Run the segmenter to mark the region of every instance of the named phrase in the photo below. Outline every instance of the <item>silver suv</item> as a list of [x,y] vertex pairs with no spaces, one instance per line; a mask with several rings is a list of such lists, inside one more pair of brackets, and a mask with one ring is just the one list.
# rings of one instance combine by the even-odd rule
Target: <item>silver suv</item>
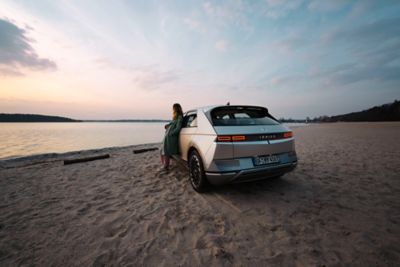
[[203,107],[188,111],[184,115],[183,126],[180,132],[180,146],[181,158],[188,163],[190,179],[191,184],[196,191],[203,192],[209,184],[217,185],[251,181],[280,176],[294,169],[297,163],[293,134],[287,127],[279,123],[264,107],[252,106],[226,106]]

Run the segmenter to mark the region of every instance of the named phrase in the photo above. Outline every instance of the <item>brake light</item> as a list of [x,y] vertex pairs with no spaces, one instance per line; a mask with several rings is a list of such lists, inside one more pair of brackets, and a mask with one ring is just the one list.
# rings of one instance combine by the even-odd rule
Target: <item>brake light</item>
[[242,135],[237,135],[239,136],[232,136],[232,141],[245,141],[246,140],[246,136]]
[[233,136],[225,135],[223,136],[217,136],[217,137],[216,141],[221,142],[233,142],[246,141],[246,136],[244,135],[235,135]]
[[293,137],[293,132],[286,132],[283,134],[283,138],[289,138]]
[[217,141],[222,142],[231,142],[231,136],[217,136]]

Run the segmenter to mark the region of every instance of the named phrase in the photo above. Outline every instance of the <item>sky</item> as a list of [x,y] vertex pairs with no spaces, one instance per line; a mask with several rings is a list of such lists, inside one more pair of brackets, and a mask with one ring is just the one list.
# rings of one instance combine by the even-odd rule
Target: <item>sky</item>
[[32,113],[64,116],[80,119],[167,119],[171,117],[171,106],[178,101],[185,111],[196,107],[221,104],[266,106],[274,117],[299,118],[341,114],[361,110],[400,99],[400,1],[362,0],[358,1],[342,0],[322,1],[310,0],[216,1],[184,0],[180,1],[72,0],[1,0],[0,5],[0,113]]

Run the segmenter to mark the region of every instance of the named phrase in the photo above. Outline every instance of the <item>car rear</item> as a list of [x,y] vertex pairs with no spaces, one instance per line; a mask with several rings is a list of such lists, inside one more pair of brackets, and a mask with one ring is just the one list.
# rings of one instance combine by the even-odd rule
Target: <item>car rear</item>
[[285,126],[281,124],[270,114],[266,108],[254,106],[219,106],[205,112],[205,114],[211,123],[215,133],[215,137],[214,141],[204,154],[204,165],[205,173],[209,182],[216,185],[220,184],[250,181],[280,176],[292,170],[296,167],[297,163],[293,133]]

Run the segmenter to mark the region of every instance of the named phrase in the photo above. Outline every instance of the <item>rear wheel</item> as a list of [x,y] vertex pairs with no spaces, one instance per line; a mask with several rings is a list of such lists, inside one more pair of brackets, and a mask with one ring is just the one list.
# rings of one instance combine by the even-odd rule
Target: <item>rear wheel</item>
[[279,179],[285,174],[279,174],[281,175],[274,176],[269,179]]
[[205,192],[208,186],[208,182],[206,178],[201,158],[198,152],[194,150],[194,151],[191,152],[189,159],[189,171],[190,181],[192,186],[194,190],[198,192]]

